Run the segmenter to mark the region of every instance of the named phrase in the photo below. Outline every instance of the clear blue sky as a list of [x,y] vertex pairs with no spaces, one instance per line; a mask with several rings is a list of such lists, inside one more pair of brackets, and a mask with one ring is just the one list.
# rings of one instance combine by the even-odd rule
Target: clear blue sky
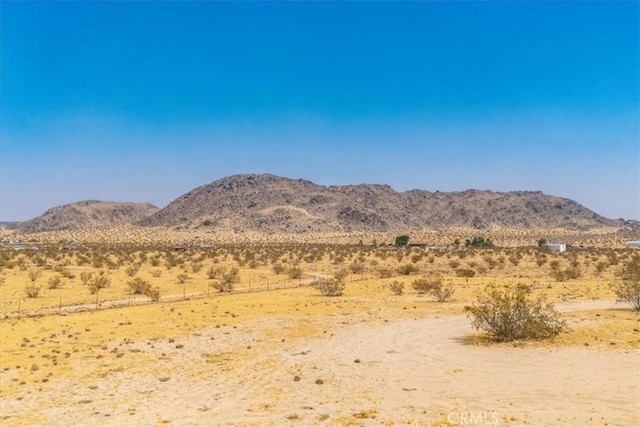
[[638,1],[596,2],[275,2],[1,2],[0,7],[0,221],[27,220],[54,206],[86,199],[151,202],[161,207],[193,188],[235,173],[269,173],[326,184],[388,183],[397,190],[457,191],[474,188],[498,191],[533,190],[570,198],[610,218],[640,219],[640,10]]

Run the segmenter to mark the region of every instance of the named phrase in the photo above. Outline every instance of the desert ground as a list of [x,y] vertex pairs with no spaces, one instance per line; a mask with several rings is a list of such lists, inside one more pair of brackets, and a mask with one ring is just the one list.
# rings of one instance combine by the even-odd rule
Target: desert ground
[[[627,304],[619,303],[609,284],[616,282],[621,265],[637,261],[637,249],[585,248],[554,254],[535,246],[428,249],[346,244],[231,242],[176,249],[174,243],[56,243],[45,239],[19,251],[7,246],[0,251],[2,270],[0,317],[0,418],[2,425],[298,425],[534,425],[640,425],[640,316]],[[546,295],[567,323],[567,329],[554,339],[497,343],[473,329],[465,308],[489,285],[501,287],[527,286],[533,295]],[[449,300],[439,303],[431,295],[418,293],[411,284],[425,275],[436,273],[455,292]],[[342,271],[348,272],[342,296],[323,296],[313,285]],[[132,293],[129,284],[137,277],[158,291],[158,302],[147,295]],[[216,286],[235,268],[232,292],[219,292]],[[92,294],[86,283],[101,275],[107,278],[105,287]],[[405,285],[402,294],[397,296],[388,287],[395,282]],[[38,297],[27,297],[25,288],[38,288]]]

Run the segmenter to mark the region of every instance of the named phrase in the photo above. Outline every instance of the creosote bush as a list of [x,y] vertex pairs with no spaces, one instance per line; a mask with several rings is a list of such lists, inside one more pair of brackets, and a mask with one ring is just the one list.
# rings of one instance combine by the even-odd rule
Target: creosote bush
[[151,288],[151,284],[149,282],[138,277],[136,277],[128,282],[128,287],[131,293],[141,295],[146,293]]
[[41,286],[35,284],[34,282],[27,284],[24,289],[25,295],[29,298],[37,298],[39,295],[41,290]]
[[432,273],[414,281],[412,284],[413,288],[420,294],[424,294],[427,293],[436,298],[437,302],[444,302],[448,300],[453,296],[454,290],[450,285],[445,285],[442,276],[436,273]]
[[404,284],[396,280],[389,284],[389,289],[396,295],[402,295],[403,293],[404,288]]
[[618,301],[631,304],[634,310],[640,312],[640,257],[636,256],[630,261],[624,265],[618,274],[618,280],[612,284],[612,290],[616,293]]
[[348,274],[347,270],[341,270],[335,274],[333,278],[322,279],[314,283],[313,287],[317,290],[324,296],[341,296],[346,286],[345,280]]
[[48,288],[51,289],[58,289],[62,284],[62,277],[59,275],[54,275],[49,278],[47,284],[48,282]]
[[110,279],[106,275],[105,271],[100,271],[98,275],[95,276],[91,275],[87,282],[86,286],[87,286],[91,294],[94,295],[104,288],[108,287],[110,283]]
[[411,264],[407,264],[400,266],[398,269],[399,274],[404,275],[409,275],[413,273],[418,271],[418,269],[415,265]]
[[487,290],[484,294],[480,295],[472,305],[464,308],[472,319],[472,324],[475,329],[484,331],[497,341],[504,342],[523,339],[528,340],[536,340],[555,337],[566,328],[566,322],[560,319],[560,316],[551,303],[547,303],[543,294],[534,299],[529,290],[523,287],[501,289],[493,287]]

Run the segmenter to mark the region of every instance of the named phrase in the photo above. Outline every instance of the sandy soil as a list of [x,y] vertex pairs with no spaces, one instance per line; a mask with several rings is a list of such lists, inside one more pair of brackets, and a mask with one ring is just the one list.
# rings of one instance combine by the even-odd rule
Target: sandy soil
[[[293,316],[208,329],[187,337],[112,341],[106,346],[123,355],[114,362],[93,362],[88,356],[73,366],[73,379],[43,383],[39,391],[2,399],[3,425],[26,424],[59,425],[227,425],[481,425],[605,425],[628,426],[640,425],[640,351],[631,350],[533,346],[478,346],[465,344],[463,338],[473,332],[468,319],[460,314],[388,321],[365,313],[328,315],[319,320]],[[563,311],[584,309],[593,302],[562,306]],[[597,302],[599,308],[612,303]]]

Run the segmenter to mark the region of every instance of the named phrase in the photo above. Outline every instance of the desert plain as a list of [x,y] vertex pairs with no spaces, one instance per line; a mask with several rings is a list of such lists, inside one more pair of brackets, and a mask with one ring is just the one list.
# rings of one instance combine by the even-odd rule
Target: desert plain
[[[390,247],[392,235],[332,236],[304,242],[291,239],[208,240],[206,235],[159,239],[154,232],[135,240],[135,227],[116,233],[92,231],[93,241],[77,235],[44,235],[18,249],[5,244],[1,249],[0,320],[0,423],[4,425],[409,425],[432,426],[481,425],[518,426],[581,425],[640,426],[640,317],[629,305],[617,301],[611,288],[623,264],[637,262],[639,252],[602,233],[549,236],[577,244],[564,253],[552,253],[535,245],[536,232],[495,235],[496,248],[453,247],[453,239],[473,236],[463,229],[411,238],[436,243],[429,247]],[[534,295],[545,295],[568,324],[564,332],[551,340],[498,343],[473,328],[466,309],[486,287],[526,287]],[[437,274],[455,293],[444,303],[416,291],[411,284],[429,274]],[[323,296],[313,284],[347,271],[342,296]],[[136,277],[158,291],[157,299],[132,292],[130,284]],[[220,292],[216,287],[234,269],[233,290]],[[106,286],[91,294],[87,282],[103,274]],[[389,289],[393,282],[404,286],[400,296]],[[28,286],[39,289],[36,298],[25,295]]]

